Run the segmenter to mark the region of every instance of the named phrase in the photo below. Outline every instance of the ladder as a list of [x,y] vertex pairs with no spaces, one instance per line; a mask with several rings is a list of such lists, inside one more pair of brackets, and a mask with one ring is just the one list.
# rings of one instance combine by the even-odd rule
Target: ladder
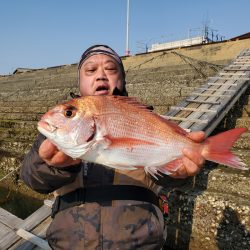
[[203,130],[206,134],[208,136],[225,116],[226,114],[232,107],[240,97],[248,88],[250,81],[250,49],[245,49],[228,65],[223,68],[216,76],[208,78],[204,84],[198,88],[189,96],[184,100],[175,106],[171,107],[169,112],[162,116],[163,117],[176,122],[183,128],[189,131],[196,131]]

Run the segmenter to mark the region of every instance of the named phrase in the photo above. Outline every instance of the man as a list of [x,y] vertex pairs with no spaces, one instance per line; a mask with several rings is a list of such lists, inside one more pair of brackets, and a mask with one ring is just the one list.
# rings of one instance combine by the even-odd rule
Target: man
[[[131,171],[125,170],[114,170],[104,166],[82,162],[77,159],[73,159],[57,149],[51,142],[41,135],[39,135],[32,148],[25,158],[21,171],[21,176],[28,186],[39,192],[44,193],[55,191],[57,198],[53,210],[53,220],[47,232],[48,242],[53,249],[159,249],[164,245],[164,223],[162,214],[156,203],[159,188],[152,178],[141,169]],[[80,92],[82,96],[91,95],[112,95],[115,89],[119,91],[121,95],[127,95],[124,68],[121,60],[115,51],[105,45],[95,45],[86,50],[81,57],[78,68]],[[183,178],[197,174],[205,159],[195,152],[184,150],[183,166],[171,177],[178,178]],[[204,132],[190,133],[190,138],[198,142],[204,139]]]

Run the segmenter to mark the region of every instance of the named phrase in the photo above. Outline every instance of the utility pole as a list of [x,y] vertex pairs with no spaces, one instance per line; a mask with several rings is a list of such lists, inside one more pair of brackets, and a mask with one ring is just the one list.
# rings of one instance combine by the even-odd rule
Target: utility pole
[[130,0],[127,0],[127,18],[126,33],[126,48],[125,55],[128,56],[130,55],[129,44],[129,14],[130,4]]

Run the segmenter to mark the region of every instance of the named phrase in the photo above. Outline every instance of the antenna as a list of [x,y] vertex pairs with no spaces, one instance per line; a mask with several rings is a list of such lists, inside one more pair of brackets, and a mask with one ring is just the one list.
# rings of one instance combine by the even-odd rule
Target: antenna
[[130,0],[127,0],[127,18],[126,33],[126,46],[125,55],[128,56],[130,55],[129,44],[129,14],[130,4]]

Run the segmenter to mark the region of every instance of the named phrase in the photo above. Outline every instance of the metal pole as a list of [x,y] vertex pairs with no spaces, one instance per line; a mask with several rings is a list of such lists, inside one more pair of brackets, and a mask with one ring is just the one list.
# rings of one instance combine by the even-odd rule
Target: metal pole
[[129,13],[130,5],[129,7],[130,3],[130,0],[127,0],[127,20],[126,35],[126,49],[125,53],[127,56],[130,55],[129,46]]

